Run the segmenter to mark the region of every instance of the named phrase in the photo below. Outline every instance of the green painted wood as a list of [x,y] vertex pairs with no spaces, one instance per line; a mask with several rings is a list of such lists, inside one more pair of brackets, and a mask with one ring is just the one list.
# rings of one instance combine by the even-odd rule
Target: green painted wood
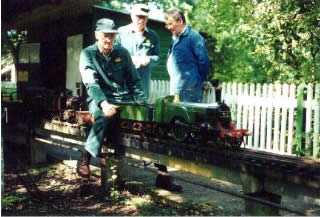
[[121,105],[120,108],[120,118],[123,119],[135,120],[142,121],[153,121],[151,120],[150,119],[150,109],[145,106],[141,105]]
[[304,136],[303,129],[303,120],[304,120],[303,116],[303,112],[304,106],[303,107],[304,101],[304,94],[305,84],[303,83],[298,86],[297,95],[297,102],[296,121],[296,139],[295,137],[296,143],[296,150],[298,154],[302,152],[303,151],[302,142]]

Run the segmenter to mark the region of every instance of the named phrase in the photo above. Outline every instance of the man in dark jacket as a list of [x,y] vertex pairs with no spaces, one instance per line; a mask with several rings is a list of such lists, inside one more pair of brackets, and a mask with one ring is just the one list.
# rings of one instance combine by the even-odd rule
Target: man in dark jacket
[[95,121],[91,129],[82,154],[77,163],[77,172],[80,176],[89,178],[90,174],[89,164],[91,156],[97,157],[101,151],[101,146],[106,133],[108,139],[112,140],[118,133],[111,133],[118,128],[114,127],[118,124],[117,112],[118,108],[117,103],[127,101],[133,101],[141,103],[145,101],[145,97],[142,89],[140,76],[134,66],[130,55],[127,50],[120,46],[114,46],[115,37],[118,32],[116,29],[113,21],[109,19],[104,18],[97,21],[95,33],[96,43],[82,50],[80,57],[80,62],[79,66],[82,79],[87,91],[88,96],[87,101],[90,113],[93,117]]

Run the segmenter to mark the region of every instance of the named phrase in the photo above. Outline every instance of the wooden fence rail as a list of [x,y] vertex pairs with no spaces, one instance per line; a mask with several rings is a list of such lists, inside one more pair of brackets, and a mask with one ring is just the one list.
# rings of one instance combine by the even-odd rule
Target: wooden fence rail
[[[315,85],[311,84],[302,84],[298,86],[291,84],[264,84],[222,83],[221,100],[231,107],[232,117],[235,122],[237,128],[247,128],[252,133],[245,142],[247,148],[286,155],[294,155],[297,151],[316,158],[320,158],[320,83]],[[169,81],[151,81],[149,103],[154,102],[157,97],[169,95]],[[210,83],[204,83],[203,103],[212,103],[216,101],[215,90]]]
[[320,142],[319,141],[320,134],[319,130],[320,122],[320,84],[301,84],[297,86],[293,84],[253,84],[231,83],[222,83],[222,94],[221,98],[231,107],[233,118],[236,122],[237,128],[248,128],[252,135],[248,137],[246,142],[248,148],[287,155],[293,155],[297,151],[319,159]]

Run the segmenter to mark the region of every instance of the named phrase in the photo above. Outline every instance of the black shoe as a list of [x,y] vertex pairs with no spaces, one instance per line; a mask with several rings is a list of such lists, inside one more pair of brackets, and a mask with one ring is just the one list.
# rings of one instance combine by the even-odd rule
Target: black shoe
[[164,187],[163,189],[173,192],[182,192],[183,187],[180,185],[179,185],[172,183],[173,184]]
[[159,188],[160,188],[173,192],[181,192],[183,188],[179,185],[173,183],[173,178],[170,176],[160,175],[160,173],[157,177],[155,186]]
[[89,165],[91,157],[90,153],[87,152],[87,151],[83,151],[77,163],[77,168],[76,170],[78,175],[85,178],[89,178],[90,176],[90,169]]

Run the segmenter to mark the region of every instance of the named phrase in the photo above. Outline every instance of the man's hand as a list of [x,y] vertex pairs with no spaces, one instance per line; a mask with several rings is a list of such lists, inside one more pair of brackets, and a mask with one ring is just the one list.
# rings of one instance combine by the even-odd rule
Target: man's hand
[[133,56],[131,57],[134,64],[136,68],[140,68],[141,66],[145,66],[149,64],[151,60],[150,61],[150,57],[146,56]]
[[174,98],[173,103],[180,103],[181,101],[178,93],[176,94],[175,94]]
[[143,66],[147,66],[150,62],[150,57],[148,56],[141,56],[140,59],[142,67]]
[[105,115],[107,117],[111,117],[116,114],[117,110],[118,110],[119,106],[111,104],[110,104],[106,101],[102,101],[100,104],[100,108],[101,106],[102,111]]

